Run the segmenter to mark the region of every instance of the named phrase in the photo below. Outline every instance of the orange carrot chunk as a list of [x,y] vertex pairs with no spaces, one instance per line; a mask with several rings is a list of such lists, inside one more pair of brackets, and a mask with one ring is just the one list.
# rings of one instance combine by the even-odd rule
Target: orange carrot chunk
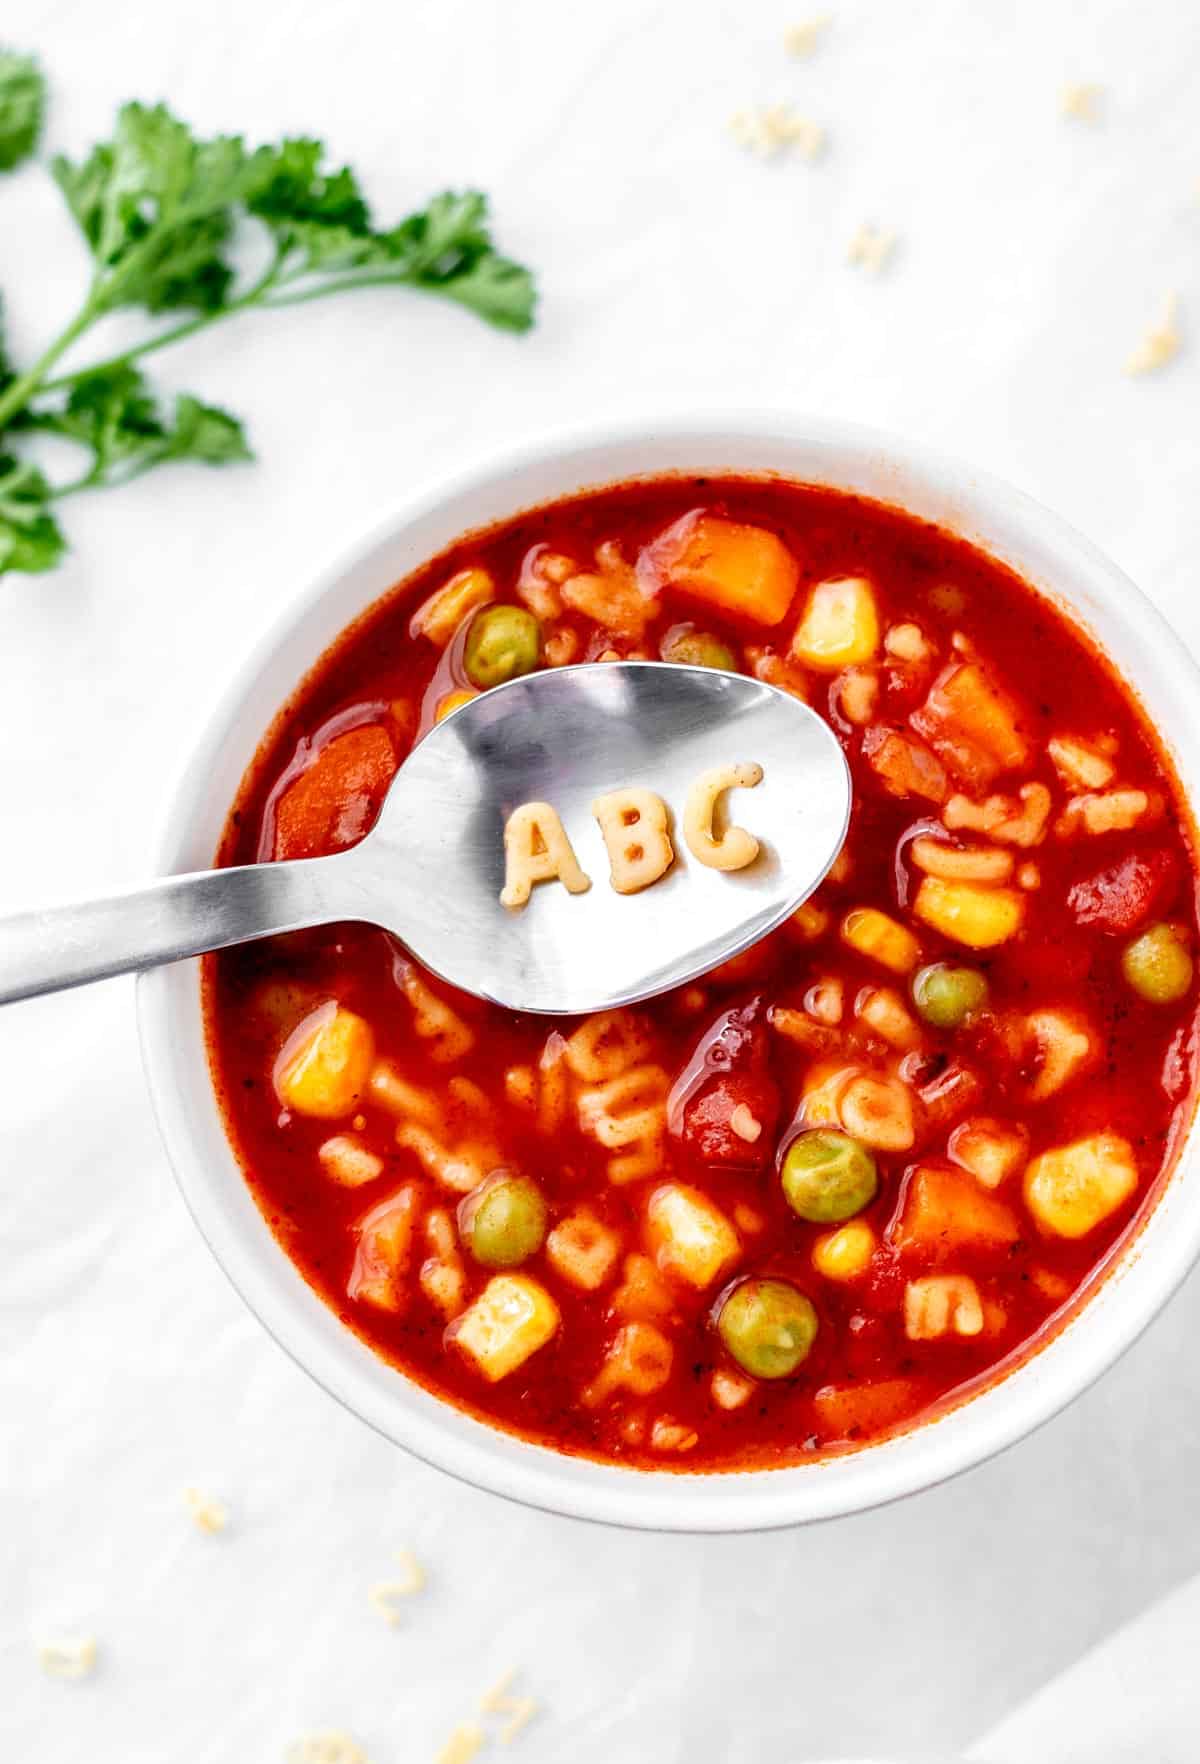
[[667,586],[768,627],[782,621],[796,592],[799,576],[797,561],[780,539],[767,529],[728,520],[696,510],[669,527],[640,555],[638,571],[644,590],[655,591]]

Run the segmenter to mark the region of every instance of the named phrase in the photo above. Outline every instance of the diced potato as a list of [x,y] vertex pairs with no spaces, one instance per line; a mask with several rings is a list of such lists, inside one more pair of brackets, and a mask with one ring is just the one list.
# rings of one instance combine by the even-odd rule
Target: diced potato
[[412,636],[425,636],[439,648],[444,648],[469,614],[495,598],[495,585],[489,573],[482,568],[469,568],[458,572],[441,588],[425,600],[412,616],[409,629]]
[[559,1327],[560,1314],[554,1299],[536,1280],[521,1274],[510,1273],[493,1276],[486,1287],[450,1329],[446,1337],[471,1359],[488,1382],[497,1382],[513,1372],[553,1338]]
[[639,576],[650,580],[655,588],[664,584],[765,626],[777,625],[788,611],[799,580],[797,561],[776,534],[766,529],[696,511],[679,520],[648,547],[639,561]]
[[697,1189],[677,1184],[664,1184],[651,1195],[647,1209],[647,1235],[660,1270],[699,1289],[707,1288],[737,1260],[741,1245],[734,1227],[720,1210]]
[[798,660],[816,670],[835,673],[846,667],[871,660],[879,652],[880,626],[873,588],[867,578],[849,577],[819,582],[810,593],[803,615],[792,638],[791,653]]
[[986,1117],[974,1117],[959,1124],[950,1135],[947,1151],[952,1160],[967,1170],[986,1188],[996,1188],[1011,1177],[1025,1162],[1028,1146],[1028,1135],[1022,1127]]
[[374,1035],[369,1025],[356,1014],[330,1000],[303,1020],[286,1042],[275,1064],[274,1085],[280,1103],[297,1114],[322,1118],[340,1118],[354,1113],[366,1093],[374,1055]]
[[913,933],[900,923],[874,908],[857,908],[847,914],[841,924],[841,939],[861,954],[902,975],[910,974],[918,965],[921,955],[920,945]]
[[853,1220],[821,1236],[813,1247],[812,1260],[814,1268],[827,1279],[842,1282],[852,1281],[866,1272],[877,1245],[875,1234],[870,1225],[861,1220]]
[[1050,758],[1064,784],[1072,790],[1102,790],[1113,781],[1115,769],[1111,759],[1096,745],[1075,737],[1054,737],[1049,741],[1047,749]]
[[981,1189],[980,1185],[961,1170],[922,1164],[912,1173],[906,1186],[902,1211],[890,1234],[894,1246],[902,1250],[921,1250],[939,1255],[953,1253],[965,1246],[992,1249],[1006,1248],[1020,1239],[1021,1229],[1017,1215],[1007,1204]]
[[985,887],[974,883],[945,881],[929,875],[923,877],[913,903],[914,915],[947,938],[974,949],[993,948],[1015,935],[1022,925],[1025,901],[1019,892],[1005,887]]
[[844,1385],[826,1385],[816,1391],[813,1401],[817,1420],[828,1435],[836,1439],[852,1439],[864,1434],[874,1434],[894,1425],[912,1413],[918,1404],[921,1387],[914,1379],[896,1378]]
[[979,1335],[984,1328],[984,1311],[976,1283],[970,1277],[962,1275],[942,1275],[913,1280],[907,1284],[904,1303],[905,1331],[910,1340],[931,1340],[949,1334],[968,1337]]
[[562,1277],[583,1290],[596,1290],[606,1281],[615,1267],[621,1245],[619,1234],[605,1226],[589,1212],[581,1210],[562,1220],[550,1233],[546,1243],[547,1259]]
[[318,1156],[325,1173],[334,1181],[344,1186],[360,1186],[375,1180],[383,1171],[385,1162],[353,1135],[334,1135],[320,1146]]
[[399,1311],[403,1302],[402,1278],[409,1264],[418,1207],[418,1191],[409,1185],[382,1201],[359,1221],[357,1228],[357,1250],[347,1289],[348,1297],[388,1311]]
[[949,782],[943,764],[926,744],[903,732],[876,725],[867,730],[863,739],[862,754],[889,793],[900,798],[921,797],[938,804],[944,802],[949,790]]
[[952,661],[935,680],[923,705],[912,714],[911,723],[966,785],[985,789],[999,773],[1023,767],[1029,759],[1030,748],[1021,728],[1020,711],[1015,701],[990,678],[978,661]]
[[1126,1139],[1112,1132],[1102,1132],[1042,1153],[1028,1164],[1023,1182],[1026,1204],[1042,1230],[1050,1234],[1073,1239],[1084,1237],[1127,1201],[1138,1186],[1138,1171],[1133,1149]]

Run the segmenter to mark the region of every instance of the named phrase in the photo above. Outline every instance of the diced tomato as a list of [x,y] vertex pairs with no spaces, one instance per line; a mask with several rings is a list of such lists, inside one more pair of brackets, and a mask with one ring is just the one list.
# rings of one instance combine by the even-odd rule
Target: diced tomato
[[1066,898],[1078,924],[1117,934],[1132,932],[1166,906],[1179,885],[1180,863],[1173,852],[1162,849],[1144,853],[1132,853],[1088,878],[1075,882]]
[[369,725],[342,733],[322,748],[314,762],[287,789],[276,806],[273,856],[278,860],[311,857],[344,849],[363,837],[372,824],[397,767],[390,737],[381,726]]
[[[773,1154],[780,1102],[777,1087],[766,1075],[736,1074],[713,1082],[694,1097],[684,1112],[684,1142],[705,1162],[730,1167],[762,1167]],[[736,1110],[745,1110],[736,1123],[745,1130],[739,1134],[733,1120]],[[744,1134],[757,1124],[758,1136],[749,1140]]]
[[863,755],[890,794],[903,798],[915,796],[923,797],[940,804],[948,796],[949,786],[945,768],[929,747],[911,735],[882,726],[873,726],[865,732],[862,747]]
[[767,1068],[768,1040],[762,1000],[757,997],[746,1006],[722,1013],[700,1039],[672,1100],[671,1114],[685,1145],[704,1162],[731,1168],[761,1168],[773,1155],[780,1108],[780,1093]]

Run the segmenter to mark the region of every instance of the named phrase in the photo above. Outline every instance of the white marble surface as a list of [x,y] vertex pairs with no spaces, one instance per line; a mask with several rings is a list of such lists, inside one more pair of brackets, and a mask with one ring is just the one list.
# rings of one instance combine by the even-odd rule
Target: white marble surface
[[[845,1],[811,61],[785,57],[780,33],[809,9],[779,0],[614,0],[590,9],[544,0],[298,6],[279,0],[7,0],[3,35],[41,50],[56,83],[51,143],[81,150],[126,96],[164,97],[206,129],[317,130],[361,168],[382,213],[399,211],[447,181],[476,181],[494,194],[504,244],[541,268],[543,321],[531,339],[511,341],[436,303],[384,292],[231,328],[159,359],[161,381],[223,400],[247,416],[261,463],[221,475],[187,468],[71,508],[72,561],[56,577],[0,580],[0,908],[139,877],[165,792],[215,689],[314,564],[418,480],[560,422],[701,404],[772,402],[906,430],[1003,472],[1081,525],[1138,579],[1194,645],[1199,639],[1200,24],[1190,0],[946,0]],[[507,1665],[545,1706],[515,1753],[527,1764],[738,1764],[889,1753],[1174,1764],[1196,1756],[1200,1622],[1200,1385],[1196,1278],[1115,1372],[1040,1436],[952,1486],[857,1520],[775,1537],[701,1540],[618,1535],[516,1511],[418,1468],[330,1404],[258,1329],[212,1262],[171,1186],[143,1089],[126,982],[0,1015],[3,1241],[0,1263],[0,1721],[5,1757],[53,1764],[274,1764],[300,1732],[347,1727],[377,1764],[426,1759]],[[70,309],[84,266],[44,173],[0,182],[0,263],[13,345],[28,355]],[[786,100],[830,129],[825,160],[760,165],[732,145],[724,124],[738,106]],[[1189,350],[1160,378],[1131,383],[1120,366],[1172,287],[1180,291]],[[30,1634],[83,1628],[101,1639],[101,1670],[78,1686],[39,1676]],[[364,1598],[404,1545],[428,1563],[430,1589],[392,1631]],[[845,266],[847,239],[868,219],[902,235],[891,272],[875,281]],[[225,1496],[233,1524],[215,1540],[193,1531],[180,1504],[188,1482]],[[1063,122],[1058,89],[1072,79],[1108,87],[1101,123]],[[1050,1682],[1128,1622],[1136,1628],[1063,1686]]]

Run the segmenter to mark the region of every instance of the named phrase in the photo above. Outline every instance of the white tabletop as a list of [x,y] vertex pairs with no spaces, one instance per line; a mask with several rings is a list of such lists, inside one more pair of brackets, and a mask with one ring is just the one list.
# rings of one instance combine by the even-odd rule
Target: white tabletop
[[[769,403],[901,429],[1004,473],[1092,534],[1197,644],[1200,540],[1200,35],[1190,0],[1051,0],[830,1],[834,22],[810,60],[788,59],[781,34],[815,7],[689,0],[302,6],[280,0],[7,0],[4,36],[40,51],[55,82],[50,142],[77,153],[107,128],[116,101],[163,96],[204,130],[320,132],[361,170],[381,215],[398,214],[448,182],[488,189],[504,246],[540,268],[543,318],[531,338],[507,339],[445,305],[386,290],[236,325],[158,358],[159,382],[224,402],[247,418],[260,463],[219,473],[186,467],[70,507],[71,560],[56,576],[0,579],[0,908],[103,888],[142,876],[166,790],[213,695],[254,637],[328,553],[430,475],[553,425],[700,405]],[[304,1732],[349,1729],[375,1764],[427,1760],[506,1667],[543,1709],[516,1744],[522,1764],[730,1763],[964,1750],[1092,1647],[1200,1572],[1200,1284],[1193,1280],[1125,1361],[1061,1419],[995,1464],[896,1508],[802,1533],[707,1540],[621,1535],[519,1511],[421,1469],[331,1404],[257,1327],[211,1260],[176,1196],[145,1100],[128,982],[0,1013],[3,1192],[0,1698],[6,1757],[51,1764],[272,1764]],[[0,181],[0,256],[12,347],[28,358],[69,312],[83,282],[82,256],[44,171]],[[1036,1751],[1001,1729],[987,1758],[1182,1760],[1200,1713],[1195,1671],[1158,1730],[1153,1702],[1128,1750],[1096,1689],[1037,1716]],[[761,163],[732,142],[726,123],[739,107],[785,102],[829,129],[825,157]],[[1181,295],[1185,350],[1160,376],[1131,381],[1120,370],[1173,287]],[[99,1638],[100,1669],[79,1685],[40,1675],[31,1637],[82,1632]],[[365,1597],[403,1547],[418,1552],[430,1583],[389,1629]],[[877,279],[846,264],[847,244],[863,221],[899,234],[892,265]],[[203,1537],[181,1505],[189,1483],[229,1502],[229,1530]],[[1059,89],[1073,80],[1107,88],[1099,122],[1064,120]],[[1169,1606],[1196,1634],[1200,1598]]]

